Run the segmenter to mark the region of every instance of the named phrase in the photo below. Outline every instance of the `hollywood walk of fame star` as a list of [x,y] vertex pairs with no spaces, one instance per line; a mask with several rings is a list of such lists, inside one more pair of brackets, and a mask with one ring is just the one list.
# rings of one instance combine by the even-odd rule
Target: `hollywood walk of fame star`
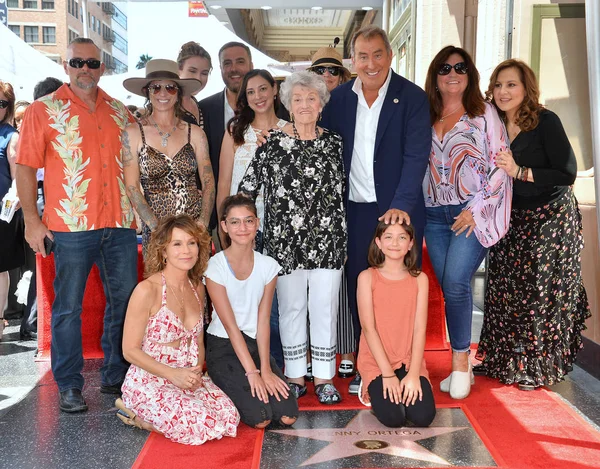
[[380,423],[370,411],[364,410],[359,412],[344,428],[338,428],[270,430],[272,432],[292,436],[327,441],[331,443],[303,462],[300,466],[305,466],[330,461],[335,459],[360,455],[371,452],[375,452],[438,464],[451,466],[452,464],[423,447],[417,441],[440,435],[463,430],[470,427],[429,427],[425,428],[415,427],[389,428]]

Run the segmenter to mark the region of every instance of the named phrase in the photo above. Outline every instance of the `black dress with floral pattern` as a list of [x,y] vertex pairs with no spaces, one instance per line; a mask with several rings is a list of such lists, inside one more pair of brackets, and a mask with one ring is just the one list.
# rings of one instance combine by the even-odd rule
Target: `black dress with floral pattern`
[[264,237],[265,253],[274,258],[283,267],[279,275],[286,275],[297,269],[341,269],[345,260],[347,244],[347,230],[344,203],[344,173],[342,155],[342,140],[338,134],[325,130],[317,140],[298,140],[281,130],[273,130],[266,143],[257,150],[239,186],[239,190],[255,197],[262,186],[264,193],[265,206]]

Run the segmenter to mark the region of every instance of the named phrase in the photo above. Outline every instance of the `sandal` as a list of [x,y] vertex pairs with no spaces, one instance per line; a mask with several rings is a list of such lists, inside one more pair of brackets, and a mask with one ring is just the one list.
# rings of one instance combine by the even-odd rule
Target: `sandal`
[[123,422],[128,425],[138,427],[136,428],[144,429],[141,423],[134,412],[127,408],[123,403],[122,399],[118,398],[115,402],[115,405],[117,409],[117,417]]
[[307,389],[306,385],[303,386],[297,383],[289,383],[290,393],[294,395],[296,399],[298,399],[303,396],[307,394]]
[[315,386],[315,393],[320,403],[330,405],[339,403],[342,399],[340,394],[333,384],[329,383],[324,383]]

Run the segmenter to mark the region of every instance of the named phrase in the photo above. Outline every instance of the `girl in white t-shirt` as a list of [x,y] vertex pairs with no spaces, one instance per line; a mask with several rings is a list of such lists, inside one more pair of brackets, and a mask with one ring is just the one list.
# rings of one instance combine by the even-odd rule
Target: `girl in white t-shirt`
[[225,198],[221,212],[221,227],[230,246],[210,259],[205,275],[206,286],[213,304],[213,318],[207,330],[207,367],[212,380],[229,396],[236,406],[244,423],[255,428],[264,428],[273,420],[286,425],[293,425],[298,415],[298,405],[282,373],[269,353],[270,335],[270,312],[278,274],[281,268],[275,260],[252,250],[259,222],[254,201],[239,194]]

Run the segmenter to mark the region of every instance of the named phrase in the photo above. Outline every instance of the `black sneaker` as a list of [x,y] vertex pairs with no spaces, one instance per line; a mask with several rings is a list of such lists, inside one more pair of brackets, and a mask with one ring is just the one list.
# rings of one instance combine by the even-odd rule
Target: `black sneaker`
[[357,371],[355,376],[353,378],[349,385],[349,391],[348,389],[349,394],[354,395],[358,395],[361,381],[361,377],[359,372]]

